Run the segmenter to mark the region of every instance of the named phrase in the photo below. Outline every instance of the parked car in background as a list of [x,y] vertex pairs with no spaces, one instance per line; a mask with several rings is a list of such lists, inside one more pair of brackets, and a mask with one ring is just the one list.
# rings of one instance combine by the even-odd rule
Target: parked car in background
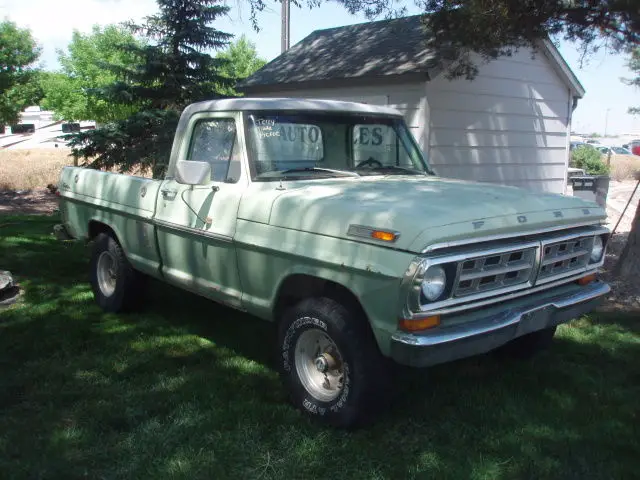
[[594,146],[588,143],[580,141],[571,141],[570,144],[570,151],[572,151],[578,148],[595,148]]
[[597,149],[604,155],[632,155],[632,152],[628,149],[624,147],[612,146],[598,146]]
[[582,176],[586,175],[586,173],[584,169],[578,168],[569,167],[567,170],[567,178],[569,179],[576,176]]
[[633,155],[640,156],[640,139],[636,139],[626,144],[622,145],[622,147],[628,149]]

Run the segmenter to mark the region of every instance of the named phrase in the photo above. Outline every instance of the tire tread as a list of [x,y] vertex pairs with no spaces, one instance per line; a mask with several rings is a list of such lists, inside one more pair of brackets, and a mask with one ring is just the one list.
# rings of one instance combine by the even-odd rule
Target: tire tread
[[[90,281],[96,300],[100,307],[106,311],[115,313],[131,311],[139,306],[141,299],[145,282],[143,276],[133,268],[127,258],[123,248],[117,240],[114,235],[107,233],[101,233],[96,236],[93,246],[90,264]],[[104,297],[100,291],[98,284],[96,271],[97,265],[97,260],[100,254],[106,250],[110,251],[116,259],[118,266],[118,278],[119,282],[116,286],[116,290],[111,297]]]
[[[297,319],[312,314],[330,322],[332,327],[340,336],[339,342],[348,342],[355,367],[352,372],[352,383],[358,386],[354,403],[343,411],[329,414],[324,420],[335,427],[351,428],[364,425],[373,419],[385,403],[388,375],[386,361],[379,351],[367,320],[331,298],[323,297],[303,299],[285,312],[279,326],[278,347],[281,349],[283,339],[291,323]],[[296,390],[290,389],[291,400],[297,407],[301,407]],[[291,384],[293,375],[280,368],[281,374],[286,383]]]

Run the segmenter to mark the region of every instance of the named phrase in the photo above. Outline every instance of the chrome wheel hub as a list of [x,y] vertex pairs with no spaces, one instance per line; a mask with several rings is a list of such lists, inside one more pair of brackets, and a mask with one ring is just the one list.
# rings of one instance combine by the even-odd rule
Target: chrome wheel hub
[[298,376],[305,389],[317,400],[328,402],[338,397],[343,388],[344,377],[342,361],[342,357],[334,341],[324,331],[317,329],[311,329],[303,332],[297,340],[295,348],[295,365]]
[[97,279],[100,290],[106,296],[112,295],[115,291],[117,279],[116,268],[116,261],[113,255],[109,252],[105,251],[100,254],[97,264]]

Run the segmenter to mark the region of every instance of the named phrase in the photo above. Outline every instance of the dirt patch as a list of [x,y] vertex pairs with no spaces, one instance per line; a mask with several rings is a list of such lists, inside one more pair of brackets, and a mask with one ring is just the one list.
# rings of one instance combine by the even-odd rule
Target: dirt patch
[[0,215],[46,214],[53,214],[59,207],[58,197],[46,188],[36,188],[36,189],[25,191],[0,191]]

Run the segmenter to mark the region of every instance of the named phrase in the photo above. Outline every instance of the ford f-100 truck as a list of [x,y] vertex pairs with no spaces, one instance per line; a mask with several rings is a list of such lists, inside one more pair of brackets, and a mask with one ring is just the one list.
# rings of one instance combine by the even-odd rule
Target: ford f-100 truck
[[558,325],[594,309],[610,289],[596,274],[603,263],[609,232],[603,225],[607,215],[600,206],[578,198],[438,177],[417,145],[400,112],[392,108],[329,100],[244,98],[207,101],[188,106],[180,116],[165,179],[152,179],[79,167],[64,167],[59,182],[62,235],[91,242],[90,280],[97,304],[112,313],[132,308],[140,297],[141,280],[147,275],[278,324],[278,367],[294,404],[308,414],[335,426],[352,426],[372,417],[388,389],[389,367],[395,364],[425,367],[495,350],[527,356],[549,345]]

